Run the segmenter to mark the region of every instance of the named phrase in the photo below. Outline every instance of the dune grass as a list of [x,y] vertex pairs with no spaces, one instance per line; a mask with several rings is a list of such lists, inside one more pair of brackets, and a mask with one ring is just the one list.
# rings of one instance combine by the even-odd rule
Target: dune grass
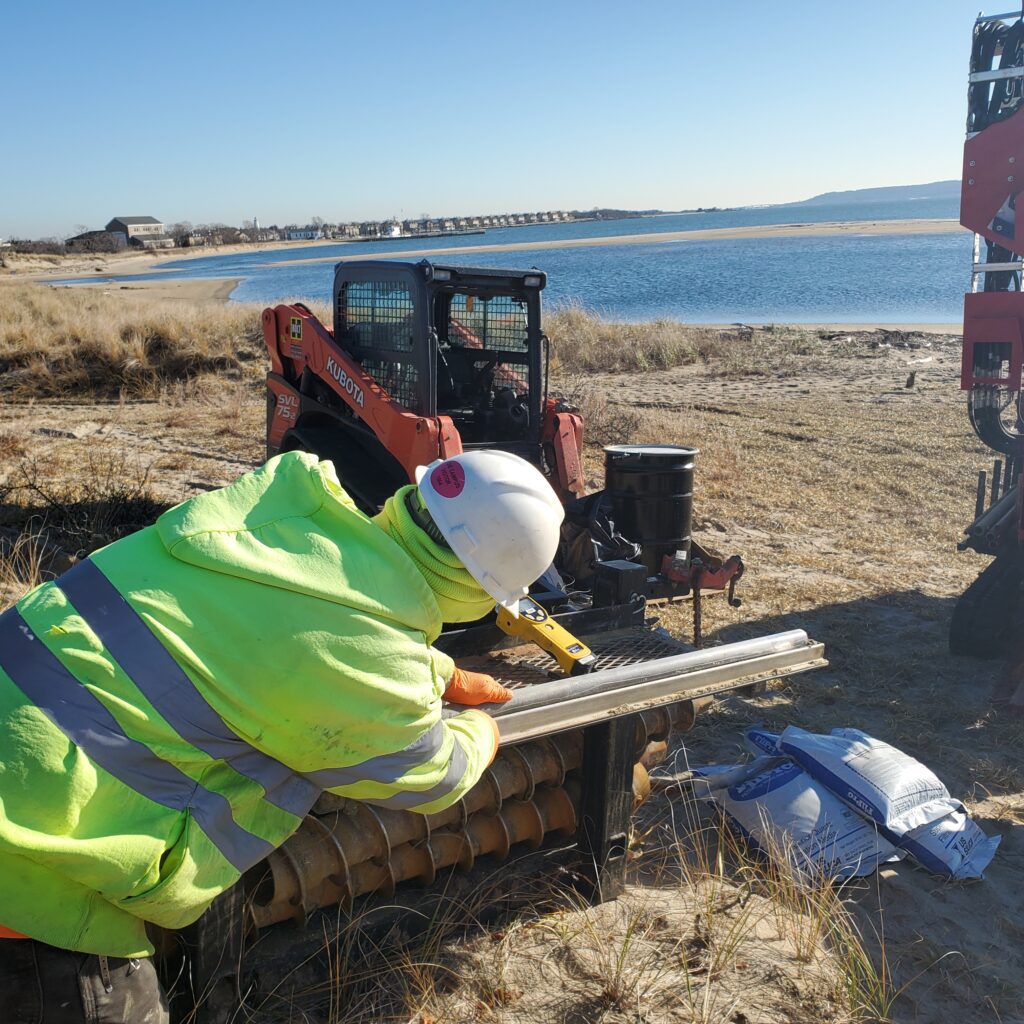
[[[154,398],[171,383],[207,376],[254,383],[263,379],[268,363],[261,329],[259,304],[191,304],[129,301],[95,287],[54,288],[37,284],[4,282],[0,291],[0,397]],[[789,327],[701,327],[667,319],[638,324],[615,324],[577,306],[548,313],[544,327],[552,343],[552,370],[557,376],[601,372],[662,370],[699,364],[722,376],[771,374],[779,376],[824,365],[838,354],[874,355],[860,340],[822,337],[818,331]],[[314,310],[329,323],[329,309],[321,307]]]
[[755,327],[739,324],[722,327],[694,325],[666,318],[644,323],[617,323],[579,306],[570,306],[545,315],[545,330],[552,344],[552,366],[556,373],[621,372],[664,370],[682,366],[700,365],[722,375],[785,375],[827,364],[839,357],[854,355],[870,357],[874,352],[852,336],[835,337],[830,333],[802,327],[768,325]]
[[57,289],[30,284],[5,284],[0,292],[0,395],[7,397],[34,397],[153,398],[165,383],[215,372],[237,380],[249,376],[260,379],[265,373],[265,352],[260,325],[259,305],[193,306],[127,303],[91,287]]

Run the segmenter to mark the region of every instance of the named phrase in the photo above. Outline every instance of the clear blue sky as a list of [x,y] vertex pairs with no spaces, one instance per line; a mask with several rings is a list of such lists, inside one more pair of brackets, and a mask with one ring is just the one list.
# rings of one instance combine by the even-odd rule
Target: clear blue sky
[[668,209],[781,202],[839,189],[924,182],[959,177],[970,33],[979,0],[859,0],[855,3],[676,0],[547,0],[543,3],[417,2],[174,0],[170,2],[11,0],[0,14],[4,92],[0,165],[0,237],[67,235],[79,224],[100,228],[112,216],[150,214],[166,222],[307,222],[313,215],[334,220],[603,206]]

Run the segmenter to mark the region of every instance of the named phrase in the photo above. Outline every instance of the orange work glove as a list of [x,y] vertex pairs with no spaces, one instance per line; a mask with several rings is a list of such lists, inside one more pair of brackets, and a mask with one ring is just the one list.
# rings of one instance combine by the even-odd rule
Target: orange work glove
[[443,694],[444,699],[454,703],[472,706],[488,703],[502,703],[512,699],[513,692],[500,684],[490,675],[466,671],[457,667]]

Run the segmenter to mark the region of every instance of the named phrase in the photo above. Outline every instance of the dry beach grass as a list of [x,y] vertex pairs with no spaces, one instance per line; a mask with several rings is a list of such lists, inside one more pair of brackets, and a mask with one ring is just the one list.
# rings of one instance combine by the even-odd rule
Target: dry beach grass
[[[33,283],[4,283],[0,292],[0,395],[30,398],[153,398],[168,384],[215,374],[222,379],[259,382],[263,377],[265,352],[257,304],[134,302],[121,291],[87,287],[52,288]],[[736,326],[726,329],[689,325],[670,320],[624,325],[610,323],[578,306],[549,313],[544,325],[552,343],[552,370],[563,376],[594,371],[654,371],[701,364],[717,375],[780,373],[822,364],[859,346],[850,338],[823,338],[811,330]],[[314,311],[324,315],[329,311],[314,304]]]
[[155,396],[163,384],[215,372],[223,374],[229,379],[256,378],[263,373],[263,347],[258,308],[243,306],[175,306],[126,303],[92,288],[57,289],[21,283],[5,285],[0,291],[0,392],[10,398],[115,397],[148,398]]
[[[945,637],[953,600],[985,562],[954,548],[973,507],[973,474],[990,456],[972,436],[957,386],[958,339],[905,333],[689,328],[669,323],[621,328],[572,309],[550,319],[557,386],[580,402],[588,417],[590,484],[601,485],[599,442],[626,438],[698,445],[696,523],[699,540],[747,560],[739,612],[709,600],[704,621],[714,643],[798,626],[825,643],[832,666],[750,698],[723,700],[699,719],[681,755],[692,763],[733,760],[745,724],[863,727],[926,761],[1002,845],[984,883],[948,886],[905,864],[887,867],[874,878],[809,899],[730,845],[679,797],[663,793],[643,808],[636,822],[629,897],[613,905],[536,914],[458,944],[437,940],[355,978],[341,971],[331,984],[344,985],[344,1009],[326,999],[323,1020],[566,1022],[786,1021],[1010,1022],[1024,1004],[1024,773],[1020,768],[1021,724],[995,714],[987,699],[997,666],[948,656]],[[130,307],[113,297],[27,289],[16,314],[5,299],[0,317],[0,398],[5,412],[0,447],[0,579],[7,601],[39,577],[51,543],[85,551],[108,534],[143,521],[159,506],[227,482],[261,459],[265,411],[257,311]],[[687,637],[689,605],[661,607],[662,622]],[[102,380],[107,367],[120,374],[116,388]],[[120,500],[113,519],[98,513]]]

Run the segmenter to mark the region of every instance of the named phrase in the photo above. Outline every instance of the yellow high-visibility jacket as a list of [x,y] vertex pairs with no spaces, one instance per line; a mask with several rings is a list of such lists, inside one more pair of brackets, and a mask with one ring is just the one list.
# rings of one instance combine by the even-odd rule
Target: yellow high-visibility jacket
[[431,646],[441,630],[441,615],[430,588],[402,548],[354,507],[329,463],[295,451],[278,457],[224,489],[199,496],[163,514],[155,525],[100,550],[57,580],[38,587],[0,617],[0,924],[58,947],[125,957],[152,952],[143,921],[175,929],[195,920],[214,897],[290,835],[322,790],[387,806],[430,812],[454,803],[476,782],[494,753],[495,734],[488,716],[473,709],[442,721],[441,696],[455,665]]

